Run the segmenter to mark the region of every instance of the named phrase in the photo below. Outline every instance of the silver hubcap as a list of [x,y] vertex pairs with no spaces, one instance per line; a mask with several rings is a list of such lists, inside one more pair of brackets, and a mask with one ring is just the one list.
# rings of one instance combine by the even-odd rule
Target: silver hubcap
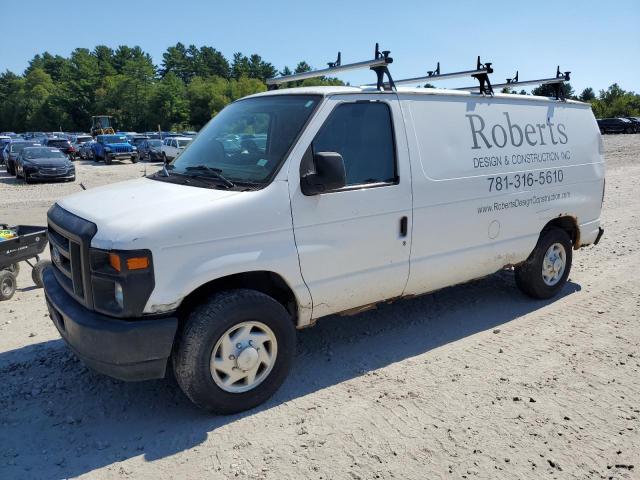
[[553,243],[548,249],[543,260],[542,271],[543,279],[546,285],[553,286],[557,284],[564,274],[566,263],[566,252],[564,246],[559,243]]
[[247,321],[236,325],[227,330],[217,342],[212,352],[210,363],[210,370],[215,383],[225,391],[233,393],[241,393],[252,389],[259,385],[269,374],[274,366],[277,355],[277,342],[273,331],[265,324],[255,321]]

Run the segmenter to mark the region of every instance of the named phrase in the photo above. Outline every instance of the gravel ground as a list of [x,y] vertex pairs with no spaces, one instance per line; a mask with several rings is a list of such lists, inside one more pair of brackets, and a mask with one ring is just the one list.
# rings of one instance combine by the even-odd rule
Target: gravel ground
[[[19,277],[21,288],[11,301],[0,303],[0,478],[253,478],[257,479],[484,478],[640,478],[640,198],[637,187],[640,176],[640,135],[605,136],[608,167],[603,219],[606,231],[600,245],[576,251],[570,281],[558,299],[538,302],[524,298],[516,289],[509,271],[352,317],[323,319],[316,327],[299,332],[297,361],[286,384],[267,404],[244,414],[225,417],[208,416],[191,405],[171,380],[128,384],[90,372],[66,349],[46,313],[42,291],[34,288],[25,267]],[[3,222],[44,224],[46,211],[54,200],[78,189],[81,181],[87,188],[144,174],[145,164],[107,166],[86,162],[79,164],[77,184],[21,185],[0,171],[0,218]]]

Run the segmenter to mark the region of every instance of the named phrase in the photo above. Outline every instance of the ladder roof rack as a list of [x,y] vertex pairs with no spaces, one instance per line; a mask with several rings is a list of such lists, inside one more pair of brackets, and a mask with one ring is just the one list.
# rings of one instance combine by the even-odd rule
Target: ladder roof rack
[[[336,73],[350,70],[363,69],[370,69],[374,71],[378,78],[377,89],[393,89],[395,86],[387,66],[393,62],[393,58],[389,56],[390,51],[380,51],[378,43],[375,46],[374,59],[347,64],[341,64],[341,54],[339,51],[336,61],[328,63],[328,68],[283,76],[267,79],[266,82],[269,90],[277,89],[279,85],[290,82],[336,74]],[[384,83],[384,75],[388,77]]]
[[[440,62],[437,63],[436,69],[432,71],[428,71],[426,76],[415,77],[398,80],[395,80],[395,85],[409,84],[445,80],[463,77],[475,77],[479,82],[480,93],[492,94],[493,90],[487,74],[493,73],[492,64],[488,62],[482,64],[478,55],[475,69],[448,73],[441,73],[440,66]],[[470,87],[471,90],[479,87]]]
[[[500,88],[521,86],[534,85],[554,85],[556,99],[563,98],[563,93],[561,87],[563,83],[570,80],[570,71],[561,72],[558,65],[555,77],[544,78],[532,80],[527,80],[519,81],[519,72],[516,72],[515,78],[507,79],[506,83],[496,84],[493,85],[494,88]],[[461,87],[454,90],[471,91],[477,87]]]

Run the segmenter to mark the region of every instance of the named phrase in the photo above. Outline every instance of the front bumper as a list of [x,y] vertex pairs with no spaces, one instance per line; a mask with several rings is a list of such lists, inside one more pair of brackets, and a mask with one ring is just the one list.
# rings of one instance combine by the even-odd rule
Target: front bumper
[[91,368],[106,375],[126,381],[133,381],[163,378],[171,351],[178,324],[177,318],[173,317],[150,319],[142,318],[138,319],[122,320],[99,314],[84,307],[69,295],[58,283],[50,266],[43,273],[44,290],[48,309],[53,322],[64,340],[82,361]]
[[137,152],[105,152],[105,156],[107,156],[112,159],[126,159],[137,158],[138,154]]
[[36,171],[29,171],[25,172],[28,174],[30,180],[60,180],[65,179],[69,180],[75,178],[75,172],[55,174],[44,174],[40,172]]

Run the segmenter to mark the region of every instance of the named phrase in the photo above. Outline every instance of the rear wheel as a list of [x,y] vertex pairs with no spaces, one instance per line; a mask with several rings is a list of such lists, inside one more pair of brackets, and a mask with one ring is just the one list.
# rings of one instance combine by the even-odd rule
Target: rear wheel
[[195,309],[181,331],[173,357],[173,364],[176,380],[186,395],[199,407],[218,414],[230,414],[253,408],[271,397],[284,381],[290,368],[295,352],[295,330],[292,319],[283,306],[271,297],[253,290],[232,290],[216,294],[209,302]]
[[16,288],[16,279],[15,275],[11,272],[7,270],[0,270],[0,301],[9,300],[14,295]]
[[111,165],[112,163],[112,159],[110,155],[106,154],[105,153],[104,159],[104,163],[107,165]]
[[516,283],[522,292],[533,298],[546,299],[553,297],[562,289],[566,282],[570,271],[572,260],[572,242],[566,231],[558,228],[552,228],[542,233],[535,248],[527,260],[522,264],[516,267],[515,272]]

